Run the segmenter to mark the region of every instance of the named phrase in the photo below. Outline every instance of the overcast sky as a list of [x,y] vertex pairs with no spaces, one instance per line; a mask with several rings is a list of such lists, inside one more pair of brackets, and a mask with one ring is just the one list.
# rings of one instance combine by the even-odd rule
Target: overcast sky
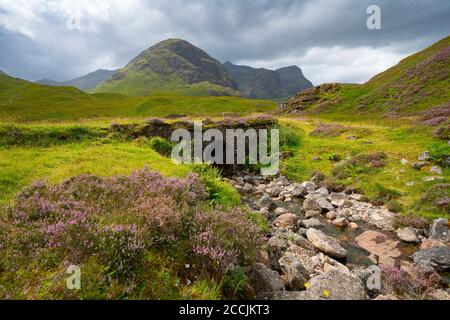
[[[422,49],[450,34],[450,0],[217,0],[192,1],[184,0],[0,0],[0,69],[12,75],[30,80],[49,78],[60,81],[70,79],[101,68],[109,69],[122,67],[135,56],[155,43],[170,37],[182,38],[200,47],[219,60],[258,67],[277,68],[289,65],[297,65],[303,69],[305,75],[316,84],[327,82],[364,82],[374,75],[397,63],[406,56]],[[376,3],[381,9],[382,30],[369,30],[366,25],[367,7]]]

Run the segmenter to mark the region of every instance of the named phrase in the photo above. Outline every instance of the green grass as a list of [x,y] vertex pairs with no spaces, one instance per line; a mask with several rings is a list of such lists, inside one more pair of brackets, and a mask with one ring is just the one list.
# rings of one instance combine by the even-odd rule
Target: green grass
[[272,111],[277,107],[273,101],[245,99],[237,97],[195,96],[187,97],[175,94],[158,94],[146,97],[128,97],[118,94],[109,93],[93,94],[87,94],[72,87],[55,87],[40,85],[0,74],[0,122],[10,122],[51,121],[55,122],[88,119],[92,121],[96,119],[127,118],[161,117],[173,114],[184,114],[189,116],[218,115],[225,113],[251,114],[257,112],[267,112]]
[[[431,129],[425,127],[402,124],[394,126],[375,124],[368,122],[338,122],[347,128],[347,131],[337,137],[313,137],[309,135],[324,119],[307,118],[302,120],[283,119],[283,124],[289,126],[297,131],[298,137],[298,146],[293,148],[295,154],[283,164],[283,173],[292,179],[299,181],[309,180],[313,172],[321,172],[330,177],[337,162],[333,161],[337,156],[342,159],[362,154],[372,154],[378,152],[385,152],[388,157],[385,161],[385,166],[380,168],[354,167],[348,168],[347,177],[341,180],[333,178],[335,183],[353,186],[365,193],[372,200],[376,200],[381,194],[380,185],[396,194],[398,191],[398,202],[401,206],[403,212],[414,211],[422,216],[429,217],[443,216],[450,217],[449,213],[435,209],[431,210],[429,206],[421,205],[423,195],[426,193],[424,178],[432,175],[428,173],[430,165],[420,171],[414,170],[411,165],[416,161],[419,154],[437,142],[432,136]],[[433,183],[448,181],[449,168],[446,168],[444,174],[445,179]],[[361,138],[353,141],[345,138],[350,135],[355,135]],[[401,162],[402,157],[409,160],[409,164],[404,166]],[[411,182],[415,184],[411,186],[407,186]]]

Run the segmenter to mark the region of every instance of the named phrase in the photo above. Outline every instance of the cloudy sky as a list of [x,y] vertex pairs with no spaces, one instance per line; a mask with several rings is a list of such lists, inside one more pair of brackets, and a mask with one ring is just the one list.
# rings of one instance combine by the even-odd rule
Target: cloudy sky
[[[364,82],[377,73],[397,63],[406,56],[421,49],[450,34],[450,0],[220,0],[97,0],[0,0],[0,69],[14,76],[32,80],[47,78],[61,81],[70,79],[101,68],[109,69],[121,67],[139,53],[159,41],[172,37],[182,38],[200,47],[219,60],[258,67],[275,68],[295,64],[302,68],[306,76],[316,84],[327,82]],[[366,25],[368,5],[377,4],[381,9],[381,30],[369,30]]]

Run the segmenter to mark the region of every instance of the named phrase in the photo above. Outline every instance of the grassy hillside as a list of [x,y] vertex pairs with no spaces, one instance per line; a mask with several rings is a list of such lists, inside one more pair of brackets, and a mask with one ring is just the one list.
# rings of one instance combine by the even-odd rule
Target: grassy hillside
[[[417,157],[425,150],[429,150],[435,158],[450,154],[450,148],[446,143],[433,138],[432,128],[403,123],[379,123],[368,121],[355,122],[333,121],[308,117],[301,119],[283,118],[282,123],[289,136],[297,136],[297,143],[291,148],[292,156],[284,162],[282,172],[289,177],[297,181],[309,180],[315,172],[324,175],[323,184],[335,188],[353,188],[362,192],[374,203],[386,205],[392,210],[404,213],[411,213],[425,217],[449,217],[448,207],[440,207],[434,198],[437,186],[442,186],[449,182],[450,167],[444,168],[443,177],[429,172],[430,168],[437,163],[429,162],[420,170],[414,169],[412,165],[417,161]],[[409,163],[401,163],[403,158]]]
[[373,114],[387,114],[393,116],[414,114],[437,106],[450,100],[450,36],[430,47],[403,60],[399,64],[376,76],[368,82],[362,85],[350,84],[326,84],[304,91],[285,103],[280,112],[289,113],[293,112],[316,113],[324,113]]
[[70,87],[53,87],[41,85],[10,77],[4,74],[0,74],[0,122],[33,121],[54,121],[122,117],[137,117],[164,116],[172,114],[198,115],[209,114],[218,114],[226,112],[245,114],[256,112],[267,112],[275,109],[275,103],[263,100],[253,100],[236,97],[185,97],[177,95],[158,95],[147,97],[127,97],[117,94],[87,94],[77,89]]
[[135,96],[139,96],[167,92],[186,95],[202,96],[234,95],[239,96],[238,88],[222,64],[202,50],[183,40],[175,39],[168,39],[146,50],[129,62],[127,66],[120,70],[109,79],[98,85],[92,92],[99,92],[118,93]]

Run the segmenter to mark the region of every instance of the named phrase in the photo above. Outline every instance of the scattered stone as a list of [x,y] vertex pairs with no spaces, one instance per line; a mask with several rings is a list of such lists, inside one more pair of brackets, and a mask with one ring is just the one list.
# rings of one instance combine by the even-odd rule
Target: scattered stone
[[282,257],[283,253],[288,247],[289,245],[286,239],[284,239],[281,235],[277,235],[269,239],[268,244],[267,250],[269,258],[269,263],[271,268],[275,270],[281,271],[281,269],[278,263],[278,260]]
[[275,214],[278,216],[288,213],[286,209],[281,207],[279,207],[275,210]]
[[446,219],[440,218],[442,219],[437,219],[433,221],[430,227],[429,232],[429,239],[441,241],[445,243],[446,242],[450,242],[449,223],[450,222]]
[[334,211],[328,211],[326,215],[327,219],[332,220],[334,220],[336,217],[336,212]]
[[322,211],[322,208],[317,204],[316,200],[309,198],[308,198],[304,200],[303,205],[303,209],[306,211],[304,212],[311,211]]
[[314,183],[309,181],[306,181],[302,183],[301,182],[300,187],[301,187],[305,189],[307,193],[311,193],[312,192],[317,188],[315,184]]
[[250,183],[245,183],[245,184],[242,190],[243,190],[243,192],[249,193],[254,191],[254,189],[253,185],[249,184]]
[[316,204],[324,211],[330,211],[334,210],[334,208],[332,204],[325,198],[319,198],[316,200]]
[[423,250],[440,247],[446,247],[446,244],[438,240],[430,239],[424,239],[421,244],[421,250]]
[[262,292],[283,291],[284,289],[284,283],[278,272],[275,271],[268,268],[264,265],[257,262],[253,267],[251,271],[250,280],[252,286],[256,292]]
[[315,217],[320,215],[320,211],[309,210],[311,211],[307,211],[305,214],[305,218],[308,219]]
[[357,245],[371,253],[372,253],[380,257],[384,256],[385,257],[397,258],[401,256],[401,252],[398,247],[400,243],[389,238],[385,235],[381,233],[376,231],[368,230],[363,233],[355,238]]
[[338,218],[333,221],[333,225],[337,226],[338,227],[343,228],[349,225],[349,221],[345,218]]
[[310,228],[307,232],[307,237],[310,242],[319,250],[333,257],[340,259],[345,258],[347,254],[347,252],[340,244],[337,239],[330,237],[326,235],[322,232],[314,228]]
[[437,166],[434,166],[430,168],[429,173],[433,174],[442,175],[443,175],[443,169],[441,167]]
[[351,194],[350,197],[355,200],[360,201],[363,197],[363,195],[359,194]]
[[329,193],[327,189],[323,187],[320,188],[315,191],[316,194],[319,194],[325,197],[329,196]]
[[353,135],[350,135],[349,137],[348,135],[346,139],[349,140],[354,141],[352,140],[357,140],[357,137]]
[[412,228],[408,227],[406,227],[397,230],[397,236],[403,241],[408,243],[412,243],[417,244],[421,242],[421,241],[417,232],[417,231]]
[[402,157],[401,162],[404,166],[405,165],[409,163],[409,161],[407,159],[403,158]]
[[260,208],[266,207],[270,209],[268,210],[273,210],[276,208],[276,204],[275,203],[268,195],[263,195],[261,199],[257,201],[256,205]]
[[366,300],[365,286],[360,279],[334,269],[311,279],[305,294],[313,299],[345,300]]
[[284,201],[287,202],[292,202],[293,201],[292,197],[288,196],[285,196],[285,197]]
[[305,289],[304,285],[307,281],[309,277],[307,270],[303,266],[297,257],[297,256],[292,253],[288,252],[282,256],[279,260],[279,264],[283,272],[287,277],[287,282],[289,289],[295,291],[299,291]]
[[414,163],[412,167],[416,170],[420,170],[427,165],[425,162],[417,162],[415,163]]
[[261,300],[282,301],[292,301],[311,300],[307,294],[306,295],[306,291],[280,291],[276,292],[267,292],[259,293],[256,297],[257,300]]
[[274,224],[276,227],[283,228],[297,228],[298,226],[298,218],[296,215],[289,213],[285,214],[283,214],[278,217],[275,221]]
[[429,151],[425,151],[421,153],[418,158],[419,161],[426,161],[430,160],[430,158]]
[[306,220],[302,220],[301,222],[304,227],[308,229],[310,228],[314,228],[322,226],[322,224],[319,219],[314,218],[313,218]]
[[388,256],[381,256],[379,257],[378,258],[378,265],[382,267],[391,268],[395,268],[397,265],[397,260]]
[[418,251],[411,256],[416,264],[427,264],[431,266],[438,271],[445,271],[450,270],[450,247],[439,247]]
[[352,230],[357,229],[359,228],[357,227],[359,227],[357,223],[353,222],[350,222],[348,226],[349,229],[354,229]]
[[299,186],[300,187],[296,187],[293,191],[292,189],[292,196],[296,198],[300,198],[301,197],[307,193],[305,187]]
[[[364,217],[365,222],[372,225],[384,230],[391,231],[395,231],[394,224],[395,213],[391,212],[387,210],[370,210],[366,212],[368,214]],[[367,206],[370,207],[369,203]]]

